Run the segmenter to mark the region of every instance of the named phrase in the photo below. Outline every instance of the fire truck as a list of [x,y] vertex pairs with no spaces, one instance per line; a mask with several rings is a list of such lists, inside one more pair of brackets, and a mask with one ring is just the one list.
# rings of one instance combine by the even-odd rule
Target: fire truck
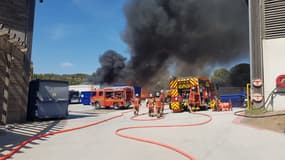
[[171,80],[170,81],[169,85],[171,100],[169,104],[170,110],[171,108],[173,112],[179,112],[189,110],[195,111],[200,110],[204,110],[208,109],[208,104],[214,95],[214,88],[209,79],[205,77],[181,77],[179,78],[175,78]]
[[116,109],[125,108],[129,108],[132,103],[131,101],[134,97],[135,91],[134,93],[134,88],[130,86],[122,86],[118,87],[108,87],[101,89],[97,89],[94,91],[92,91],[91,98],[91,104],[95,106],[96,109],[105,108],[112,108]]

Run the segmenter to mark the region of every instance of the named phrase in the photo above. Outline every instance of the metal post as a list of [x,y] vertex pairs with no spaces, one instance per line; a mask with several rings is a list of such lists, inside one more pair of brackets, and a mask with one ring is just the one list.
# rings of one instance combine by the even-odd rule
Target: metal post
[[251,102],[250,97],[250,83],[247,83],[246,87],[247,101],[247,110],[250,110],[251,109],[250,102]]
[[252,83],[253,77],[254,79],[253,74],[253,60],[252,53],[253,55],[252,51],[253,53],[252,42],[252,36],[253,38],[252,33],[252,3],[251,1],[253,0],[249,0],[248,3],[248,9],[249,25],[249,47],[250,63],[250,80]]

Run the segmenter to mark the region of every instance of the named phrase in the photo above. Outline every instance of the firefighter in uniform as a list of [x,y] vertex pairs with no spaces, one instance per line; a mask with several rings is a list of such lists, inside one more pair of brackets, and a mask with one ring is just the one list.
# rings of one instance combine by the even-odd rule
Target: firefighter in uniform
[[154,98],[155,102],[155,105],[156,115],[158,118],[162,116],[162,103],[160,95],[161,95],[160,92],[156,92],[155,99]]
[[165,103],[164,105],[165,100],[165,96],[163,92],[165,91],[161,90],[160,99],[160,100],[162,104],[160,105],[162,105],[161,110],[161,114],[162,116],[164,111],[164,107]]
[[134,105],[134,114],[136,117],[139,113],[139,109],[141,101],[138,94],[136,94],[134,99],[132,100]]
[[196,90],[195,92],[195,87],[192,87],[190,90],[189,99],[188,104],[189,102],[189,108],[188,108],[190,113],[191,112],[192,112],[193,109],[194,111],[196,106],[194,105],[196,105],[195,100]]
[[154,99],[152,94],[149,94],[149,97],[147,99],[147,104],[149,112],[148,113],[150,117],[153,117],[154,115]]
[[204,88],[203,93],[204,102],[207,104],[209,103],[209,96],[206,88]]

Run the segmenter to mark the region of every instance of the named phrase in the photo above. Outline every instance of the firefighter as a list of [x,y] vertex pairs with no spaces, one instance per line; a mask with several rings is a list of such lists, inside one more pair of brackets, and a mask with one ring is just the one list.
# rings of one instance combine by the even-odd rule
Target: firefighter
[[204,101],[207,105],[209,102],[209,96],[206,88],[203,89],[203,95]]
[[134,115],[137,116],[138,116],[139,112],[139,108],[141,103],[141,101],[138,94],[136,94],[134,99],[132,99],[134,106]]
[[155,104],[156,115],[158,118],[162,116],[162,103],[160,95],[161,95],[160,92],[156,92],[155,99],[154,98]]
[[150,117],[153,117],[154,115],[154,99],[152,94],[150,93],[148,98],[147,99],[147,104],[149,112],[148,113]]
[[160,105],[162,105],[161,110],[161,114],[162,116],[164,111],[164,107],[165,103],[164,105],[165,100],[165,96],[163,92],[165,91],[161,90],[160,99],[160,100],[162,104]]
[[210,102],[209,104],[211,109],[213,110],[211,111],[216,111],[218,101],[217,103],[217,97],[215,96]]
[[189,105],[188,110],[189,108],[189,112],[192,112],[192,110],[195,110],[196,105],[195,101],[196,89],[194,86],[190,89],[189,102],[188,100]]

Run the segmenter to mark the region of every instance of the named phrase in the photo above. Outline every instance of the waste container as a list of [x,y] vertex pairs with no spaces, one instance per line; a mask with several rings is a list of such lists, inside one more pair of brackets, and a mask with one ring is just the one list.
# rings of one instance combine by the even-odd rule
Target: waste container
[[29,87],[29,97],[28,101],[27,118],[28,121],[32,121],[36,119],[57,118],[66,118],[68,115],[69,94],[68,89],[68,82],[64,81],[44,80],[37,79],[31,81]]
[[91,91],[83,91],[82,93],[81,91],[80,99],[82,104],[85,105],[90,105],[91,103]]
[[223,95],[220,95],[220,98],[222,102],[227,102],[231,101],[233,107],[243,107],[244,105],[245,100],[245,96],[242,94],[227,94]]

